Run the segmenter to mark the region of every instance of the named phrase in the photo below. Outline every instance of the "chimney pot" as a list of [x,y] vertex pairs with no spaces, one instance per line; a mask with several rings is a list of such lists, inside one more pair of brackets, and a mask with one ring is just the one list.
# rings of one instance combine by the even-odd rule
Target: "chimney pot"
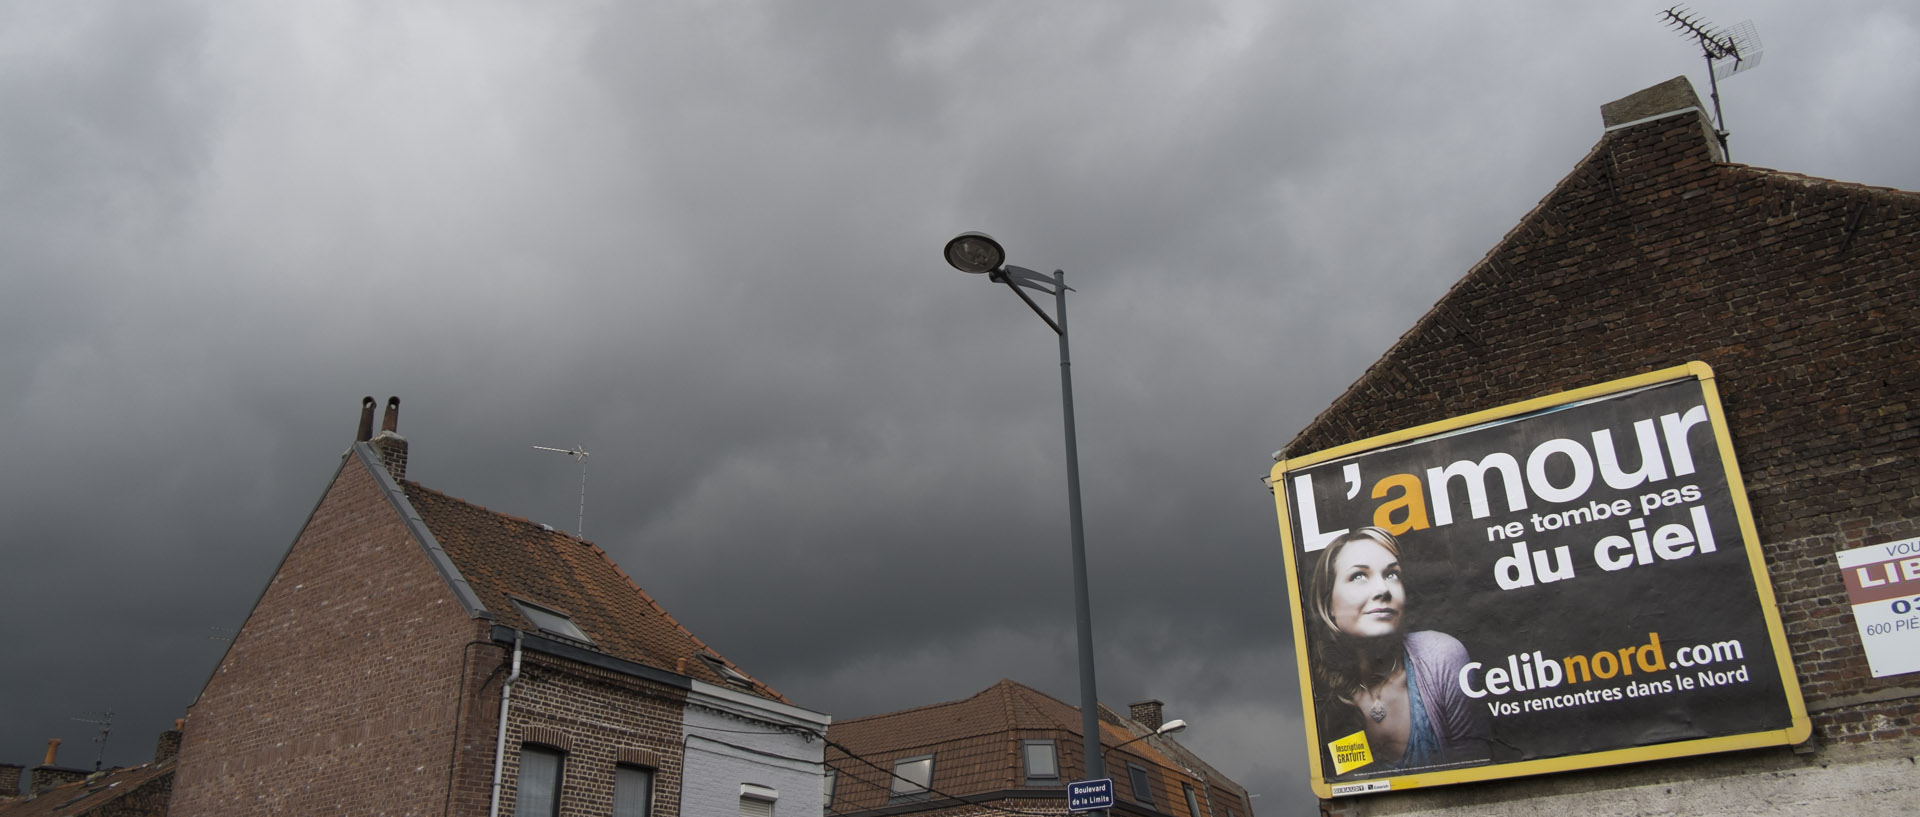
[[47,749],[42,765],[47,766],[52,766],[55,762],[58,748],[62,741],[60,738],[52,738],[48,740]]
[[369,395],[363,398],[362,411],[355,439],[356,442],[364,442],[372,438],[372,428],[375,411],[377,404],[375,398]]
[[408,441],[397,433],[397,418],[400,400],[396,395],[389,398],[383,422],[383,430],[370,441],[378,452],[384,465],[396,481],[405,481],[408,461]]
[[1163,724],[1163,702],[1158,700],[1150,699],[1129,704],[1130,714],[1131,719],[1145,726],[1151,730],[1158,730]]

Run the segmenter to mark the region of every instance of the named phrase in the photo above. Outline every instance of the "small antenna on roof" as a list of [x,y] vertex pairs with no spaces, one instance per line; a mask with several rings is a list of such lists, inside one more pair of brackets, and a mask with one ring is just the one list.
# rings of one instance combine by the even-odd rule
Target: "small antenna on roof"
[[107,709],[100,718],[73,717],[70,719],[79,722],[94,724],[99,727],[99,734],[91,740],[98,745],[94,770],[99,772],[102,767],[105,749],[111,729],[113,712]]
[[565,449],[534,445],[534,449],[566,454],[573,457],[581,465],[581,477],[579,507],[576,536],[584,540],[584,508],[587,478],[587,462],[588,453],[579,444],[570,449]]
[[1715,134],[1725,156],[1730,157],[1728,146],[1729,131],[1725,129],[1717,85],[1717,81],[1758,65],[1762,55],[1761,44],[1752,21],[1745,21],[1729,28],[1713,30],[1694,12],[1681,5],[1675,5],[1661,12],[1662,21],[1686,38],[1697,41],[1709,66],[1710,93],[1714,108]]

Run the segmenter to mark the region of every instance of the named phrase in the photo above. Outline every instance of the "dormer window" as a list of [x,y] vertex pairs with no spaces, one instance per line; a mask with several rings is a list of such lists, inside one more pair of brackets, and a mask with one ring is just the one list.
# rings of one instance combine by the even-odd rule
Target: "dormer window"
[[591,645],[593,641],[582,631],[578,628],[567,614],[518,599],[512,599],[513,603],[522,615],[540,631],[544,633]]

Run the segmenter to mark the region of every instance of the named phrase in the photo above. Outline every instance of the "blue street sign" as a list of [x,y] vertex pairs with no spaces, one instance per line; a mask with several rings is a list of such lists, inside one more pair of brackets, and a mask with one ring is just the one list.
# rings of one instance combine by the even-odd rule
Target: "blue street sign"
[[1112,779],[1098,779],[1070,783],[1068,787],[1068,799],[1069,811],[1073,812],[1111,808],[1114,803],[1114,787]]

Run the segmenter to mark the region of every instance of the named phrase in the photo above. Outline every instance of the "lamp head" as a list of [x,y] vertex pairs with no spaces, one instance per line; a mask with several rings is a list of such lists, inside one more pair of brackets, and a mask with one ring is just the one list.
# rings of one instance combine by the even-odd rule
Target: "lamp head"
[[1005,252],[1001,245],[989,235],[981,232],[966,232],[954,237],[946,245],[944,253],[948,264],[961,271],[976,274],[990,272],[1000,268],[1005,260]]
[[1164,735],[1171,734],[1183,731],[1187,728],[1188,724],[1184,719],[1175,719],[1165,723],[1156,730],[1155,734],[1160,735]]

